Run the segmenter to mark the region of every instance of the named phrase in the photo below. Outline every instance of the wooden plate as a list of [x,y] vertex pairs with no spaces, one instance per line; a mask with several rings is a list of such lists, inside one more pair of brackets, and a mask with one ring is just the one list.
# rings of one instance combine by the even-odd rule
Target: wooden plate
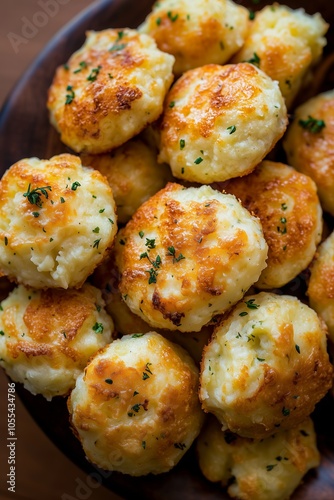
[[[0,157],[1,173],[20,158],[35,156],[45,158],[70,150],[61,143],[57,133],[49,124],[45,103],[47,92],[57,66],[64,63],[74,51],[80,47],[84,41],[86,29],[100,30],[107,28],[135,27],[142,21],[152,5],[152,0],[104,0],[94,4],[60,32],[45,49],[26,73],[5,104],[0,115]],[[80,467],[88,473],[94,473],[111,490],[126,498],[171,499],[225,499],[229,498],[219,485],[212,484],[205,480],[198,467],[194,450],[190,450],[181,461],[170,473],[153,476],[134,478],[120,474],[98,470],[88,463],[79,443],[70,431],[65,398],[55,398],[50,402],[39,396],[32,395],[17,384],[17,391],[26,407],[38,424],[59,448]],[[314,417],[322,459],[320,467],[306,476],[304,482],[293,495],[293,500],[334,500],[334,405],[332,397],[328,396],[317,405]],[[320,11],[326,21],[333,24],[327,35],[328,44],[325,50],[325,56],[334,51],[334,2],[327,0],[309,1],[291,0],[284,3],[294,8],[303,7],[310,14]],[[334,88],[334,72],[330,66],[324,73],[321,88],[311,85],[311,93]],[[261,8],[268,2],[253,0],[237,2],[255,10]]]

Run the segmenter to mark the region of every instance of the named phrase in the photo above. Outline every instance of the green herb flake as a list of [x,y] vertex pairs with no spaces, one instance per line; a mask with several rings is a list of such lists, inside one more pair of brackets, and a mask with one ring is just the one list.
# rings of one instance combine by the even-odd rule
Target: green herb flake
[[173,108],[175,105],[175,101],[171,101],[169,104],[169,108]]
[[180,148],[181,150],[184,149],[185,145],[185,140],[184,139],[180,139],[179,145],[180,143]]
[[99,213],[104,213],[105,209],[105,208],[101,209],[100,208]]
[[244,301],[244,302],[248,308],[254,310],[259,308],[260,307],[259,305],[255,303],[255,299],[251,299]]
[[144,237],[144,232],[143,231],[139,231],[139,233],[138,233],[141,239]]
[[252,64],[258,67],[260,66],[260,57],[258,56],[256,52],[254,52],[252,58],[246,61],[247,62]]
[[73,89],[73,86],[69,85],[66,88],[67,92],[68,92],[65,97],[65,105],[67,105],[71,104],[75,97],[75,93]]
[[122,240],[119,240],[119,244],[124,246],[126,243],[124,239],[120,239]]
[[257,360],[260,362],[264,362],[265,360],[265,358],[261,358],[257,357]]
[[312,133],[319,133],[325,126],[325,122],[322,120],[317,119],[309,115],[307,119],[305,120],[299,119],[298,123],[301,127],[311,132]]
[[93,248],[98,248],[101,240],[101,238],[96,240],[93,242]]
[[41,215],[40,214],[39,212],[34,212],[36,211],[32,212],[32,215],[36,218],[37,218]]
[[100,232],[100,228],[99,227],[95,227],[92,231],[94,233],[99,233]]
[[300,430],[301,435],[305,437],[309,436],[309,435],[306,431],[302,429],[303,430]]
[[275,466],[276,468],[277,464],[269,464],[271,465],[267,465],[266,468],[267,471],[272,471],[274,468]]
[[236,126],[234,125],[227,127],[227,131],[228,129],[229,131],[230,136],[232,134],[236,131]]
[[76,191],[79,186],[80,188],[81,184],[77,181],[76,181],[72,183],[71,190]]
[[51,186],[37,187],[31,190],[31,184],[29,183],[27,191],[22,196],[26,197],[30,204],[38,206],[40,209],[42,206],[42,202],[41,198],[42,194],[47,200],[48,198],[48,191],[52,191],[52,190]]
[[300,353],[300,346],[296,344],[295,347],[295,348],[299,355]]
[[199,157],[195,159],[194,162],[196,165],[200,164],[203,160],[203,158],[201,157]]
[[142,373],[142,379],[144,380],[148,380],[146,379],[150,378],[148,374],[145,372]]
[[179,15],[180,14],[175,14],[173,15],[171,11],[168,11],[167,13],[167,17],[172,21],[170,22],[174,22],[178,19]]
[[146,449],[146,441],[142,441],[142,448],[145,449]]
[[134,334],[130,337],[135,338],[139,338],[143,336],[145,334],[141,333],[138,333]]
[[174,447],[178,449],[183,450],[186,448],[186,444],[184,443],[174,443]]
[[104,328],[104,327],[102,323],[100,323],[96,322],[93,326],[92,328],[95,333],[101,333],[102,335]]
[[73,73],[76,74],[80,72],[87,67],[87,63],[85,61],[81,61],[79,64],[79,68],[74,71]]
[[0,330],[0,335],[2,336],[6,335],[5,334],[3,330]]
[[113,384],[113,380],[109,378],[108,378],[104,380],[106,381],[105,382],[110,385]]
[[249,13],[249,20],[254,20],[255,18],[255,12],[252,10],[250,10]]
[[155,269],[152,268],[148,271],[147,271],[149,274],[148,284],[153,284],[157,282],[157,273]]
[[281,205],[281,209],[284,211],[287,210],[288,207],[286,203],[282,203]]
[[60,197],[60,200],[61,204],[65,203],[65,199],[62,197]]
[[96,81],[97,78],[101,69],[102,69],[102,66],[99,65],[98,67],[92,69],[91,72],[87,78],[87,81],[93,82]]
[[155,247],[155,239],[152,239],[146,238],[146,241],[145,246],[149,249],[154,249]]
[[4,238],[5,247],[6,246],[8,245],[8,239],[6,235]]
[[243,317],[244,316],[248,315],[248,312],[244,311],[240,313],[239,312],[239,316]]
[[160,26],[162,19],[161,21],[161,17],[158,17],[156,20],[156,25],[159,26]]
[[282,410],[282,414],[285,416],[289,416],[290,414],[290,410],[287,408],[283,407]]

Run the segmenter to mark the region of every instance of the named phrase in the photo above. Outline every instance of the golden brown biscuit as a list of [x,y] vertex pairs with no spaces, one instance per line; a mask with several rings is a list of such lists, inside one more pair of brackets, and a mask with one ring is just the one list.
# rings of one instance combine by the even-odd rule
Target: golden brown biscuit
[[274,434],[278,428],[282,430],[293,428],[311,414],[316,404],[326,393],[332,384],[333,368],[329,361],[327,350],[326,328],[313,310],[301,302],[295,297],[262,292],[256,295],[248,296],[236,306],[215,330],[211,341],[204,351],[201,366],[200,387],[200,397],[203,409],[214,414],[226,428],[242,436],[261,439]]
[[329,336],[334,344],[334,232],[332,232],[328,238],[318,247],[316,258],[312,264],[309,282],[307,292],[311,306],[325,322],[328,328]]
[[104,309],[104,302],[98,289],[86,283],[80,290],[72,289],[67,290],[55,289],[44,290],[28,289],[21,285],[15,288],[1,304],[0,317],[0,364],[13,381],[22,383],[27,390],[34,394],[41,394],[48,399],[58,395],[65,395],[74,387],[76,378],[84,369],[90,357],[112,340],[113,322]]
[[67,64],[58,68],[49,91],[47,106],[50,112],[50,120],[61,135],[61,140],[75,151],[97,154],[106,152],[126,142],[159,117],[162,111],[163,100],[173,79],[172,72],[174,57],[159,50],[152,37],[127,28],[125,29],[109,29],[98,32],[88,31],[85,44],[72,55]]
[[141,206],[133,217],[119,233],[115,245],[115,257],[121,276],[119,288],[125,301],[132,311],[153,327],[192,332],[198,331],[216,315],[223,312],[240,299],[251,285],[256,282],[266,264],[267,248],[259,221],[243,208],[233,195],[222,194],[208,186],[185,188],[175,183],[169,183],[166,188],[160,191]]
[[286,106],[290,108],[296,95],[301,87],[308,71],[318,61],[327,42],[325,36],[329,26],[319,13],[312,15],[306,14],[304,9],[292,9],[284,5],[275,4],[268,5],[256,13],[254,21],[250,24],[250,28],[244,44],[242,48],[233,59],[234,62],[251,61],[260,68],[274,80],[278,81],[282,93],[286,101]]
[[6,171],[0,183],[0,272],[16,282],[37,288],[58,287],[80,287],[101,261],[112,244],[117,230],[116,208],[111,189],[106,179],[97,171],[82,166],[79,158],[73,155],[64,154],[52,157],[49,161],[36,158],[27,158],[16,163]]
[[198,434],[202,425],[204,416],[198,400],[198,371],[193,361],[184,349],[168,341],[154,331],[149,333],[129,335],[115,341],[97,354],[88,365],[84,374],[78,377],[75,389],[71,393],[68,403],[73,428],[82,445],[88,459],[98,466],[106,470],[112,470],[136,476],[152,473],[157,474],[170,470],[187,451]]
[[220,423],[212,416],[203,429],[197,441],[197,449],[200,468],[205,477],[211,482],[221,482],[222,486],[227,487],[227,491],[230,497],[247,500],[287,500],[300,483],[304,475],[311,469],[318,466],[320,462],[320,456],[316,442],[316,436],[312,420],[308,418],[292,429],[277,432],[271,437],[261,440],[247,439],[228,432],[222,432]]
[[310,99],[295,110],[294,114],[294,118],[288,129],[283,141],[283,145],[290,165],[291,165],[299,171],[311,177],[317,185],[318,193],[323,209],[334,216],[334,90],[326,92],[322,93]]
[[277,288],[285,285],[309,265],[315,253],[317,244],[320,242],[322,230],[322,212],[315,185],[311,178],[296,171],[292,168],[284,164],[270,161],[263,161],[252,173],[244,177],[228,181],[224,186],[224,190],[235,195],[250,212],[259,217],[268,246],[268,256],[267,265],[255,286],[262,289]]
[[119,223],[126,223],[141,204],[163,187],[172,178],[169,167],[163,164],[158,165],[156,152],[151,148],[147,146],[145,142],[137,138],[129,141],[110,153],[101,155],[81,155],[81,159],[83,164],[97,169],[107,178],[113,193],[117,208],[117,214]]
[[190,69],[210,63],[224,64],[242,47],[248,30],[248,21],[249,13],[247,9],[229,0],[163,0],[153,4],[153,10],[149,13],[144,22],[139,28],[140,32],[146,33],[152,36],[161,50],[169,53],[176,57],[173,72],[179,75]]
[[249,62],[222,66],[214,64],[203,66],[187,72],[174,84],[167,97],[161,125],[161,141],[159,161],[169,163],[174,176],[181,179],[205,184],[237,177],[251,172],[273,147],[283,134],[287,125],[287,116],[285,104],[277,83]]

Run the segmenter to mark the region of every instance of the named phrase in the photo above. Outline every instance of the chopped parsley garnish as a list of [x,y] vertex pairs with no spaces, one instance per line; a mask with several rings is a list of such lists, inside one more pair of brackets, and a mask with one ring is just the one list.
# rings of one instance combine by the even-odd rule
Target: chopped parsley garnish
[[43,194],[47,200],[48,198],[48,191],[52,190],[51,186],[39,187],[35,188],[31,191],[31,184],[29,183],[27,192],[23,193],[23,196],[27,198],[30,203],[39,207],[40,209],[42,206],[42,202],[41,197]]
[[36,218],[40,216],[40,213],[38,212],[34,212],[36,211],[32,212],[32,215]]
[[198,165],[199,164],[203,161],[203,158],[201,157],[199,157],[195,159],[194,163]]
[[283,407],[282,412],[283,415],[285,416],[289,416],[290,414],[290,410],[287,408]]
[[81,184],[77,181],[76,181],[72,183],[71,190],[76,191],[79,186],[81,186]]
[[104,380],[106,381],[105,382],[110,385],[113,384],[113,380],[109,378],[108,378]]
[[247,62],[248,62],[254,65],[259,67],[260,65],[260,58],[255,51],[252,58],[246,61]]
[[98,248],[99,246],[99,244],[101,240],[101,238],[96,240],[95,240],[93,244],[93,248]]
[[184,139],[180,139],[179,145],[180,143],[180,148],[181,150],[184,149],[185,145],[185,140]]
[[236,126],[234,125],[227,127],[227,131],[228,129],[229,131],[230,136],[232,134],[236,131]]
[[75,93],[72,86],[70,85],[69,84],[66,88],[66,90],[69,92],[66,95],[65,105],[71,104],[73,100],[75,97]]
[[158,25],[159,27],[161,23],[161,19],[159,16],[156,20],[157,27]]
[[132,337],[133,338],[138,338],[143,336],[145,334],[141,333],[135,333],[137,334],[133,334]]
[[249,13],[249,18],[250,20],[254,20],[255,16],[255,12],[252,10],[250,10]]
[[87,67],[87,63],[85,61],[81,61],[79,64],[79,68],[74,71],[73,73],[76,74],[80,72]]
[[250,309],[258,309],[260,306],[259,305],[255,303],[255,299],[250,299],[245,301],[246,306]]
[[3,330],[0,330],[0,335],[2,336],[6,335],[5,334]]
[[87,78],[88,81],[93,82],[96,80],[99,73],[102,67],[102,66],[99,65],[98,67],[92,69],[90,74]]
[[305,120],[299,119],[298,123],[301,127],[311,132],[312,133],[318,133],[325,127],[325,123],[323,120],[319,120],[309,115],[307,119]]
[[239,312],[239,316],[243,317],[244,316],[248,315],[248,312],[244,311],[240,313]]
[[175,106],[175,101],[171,101],[169,104],[169,107],[172,108]]
[[171,11],[168,11],[167,13],[167,17],[173,22],[174,22],[178,19],[179,15],[180,14],[175,14],[173,15]]
[[186,444],[184,443],[174,443],[174,447],[178,449],[183,450],[186,448]]
[[141,239],[142,238],[144,237],[144,232],[143,231],[139,231],[139,233],[138,233]]
[[152,239],[146,238],[146,241],[145,246],[149,249],[154,249],[155,247],[155,239]]
[[274,469],[275,466],[276,468],[277,464],[270,464],[272,465],[267,465],[266,468],[267,471],[270,471]]
[[103,333],[104,328],[102,323],[100,323],[96,322],[93,326],[92,328],[95,333]]
[[94,233],[99,233],[100,232],[100,228],[98,227],[95,228],[91,231]]
[[185,255],[184,257],[182,253],[179,254],[179,256],[176,256],[176,252],[174,247],[173,246],[169,246],[171,247],[168,247],[168,251],[167,256],[172,256],[173,258],[173,263],[175,262],[179,262],[180,260],[185,259]]

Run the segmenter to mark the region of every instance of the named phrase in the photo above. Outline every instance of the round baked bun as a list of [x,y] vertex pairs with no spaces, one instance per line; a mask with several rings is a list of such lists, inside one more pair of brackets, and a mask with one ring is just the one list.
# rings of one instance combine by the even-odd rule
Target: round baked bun
[[0,272],[16,282],[37,288],[58,287],[80,287],[101,261],[112,244],[117,230],[116,208],[111,189],[107,181],[98,171],[82,166],[79,158],[73,155],[63,154],[47,160],[41,160],[37,158],[26,158],[16,163],[6,171],[0,183]]
[[215,414],[225,428],[242,436],[261,439],[275,433],[279,429],[290,429],[300,424],[314,409],[315,405],[326,393],[332,384],[333,368],[329,361],[327,350],[326,336],[327,330],[314,311],[295,297],[262,292],[247,297],[236,306],[230,313],[216,328],[211,341],[204,350],[201,366],[201,383],[200,394],[203,410]]
[[230,497],[239,499],[274,500],[288,499],[300,483],[307,472],[320,464],[320,456],[316,442],[316,436],[312,420],[308,418],[292,429],[282,431],[278,429],[275,434],[266,439],[258,440],[243,438],[229,432],[222,432],[221,427],[217,419],[213,417],[208,420],[197,441],[197,449],[199,465],[203,474],[209,481],[221,483],[223,487],[227,487],[227,491]]
[[267,248],[259,221],[243,208],[233,195],[223,194],[207,186],[185,188],[177,183],[168,183],[166,187],[160,191],[141,206],[124,228],[119,232],[115,245],[115,253],[116,261],[121,277],[119,288],[125,301],[132,311],[143,319],[153,327],[184,331],[198,331],[216,315],[223,312],[240,299],[248,288],[257,280],[266,264]]
[[244,177],[230,180],[224,186],[224,190],[235,195],[250,212],[259,217],[268,247],[268,255],[267,266],[261,274],[256,286],[261,289],[279,288],[286,284],[308,266],[313,258],[322,233],[322,210],[317,194],[316,186],[311,178],[298,172],[285,164],[269,161],[263,161],[252,173]]
[[284,149],[286,153],[289,164],[301,172],[311,177],[317,185],[318,193],[323,209],[334,216],[334,89],[320,94],[310,99],[300,106],[294,112],[294,118],[289,127],[283,141]]
[[51,122],[59,132],[62,141],[74,151],[96,154],[106,152],[126,142],[159,117],[162,111],[163,100],[173,79],[172,71],[174,57],[159,50],[153,38],[145,34],[139,34],[136,30],[126,29],[109,29],[98,32],[89,31],[84,45],[72,55],[67,64],[58,68],[49,91],[47,104]]
[[210,64],[188,71],[174,84],[167,97],[161,125],[161,141],[159,161],[169,163],[174,176],[184,180],[207,184],[216,181],[222,181],[247,174],[266,156],[283,134],[287,125],[287,114],[285,104],[277,83],[272,80],[254,65],[246,63],[223,65]]
[[185,350],[165,339],[155,331],[144,334],[127,335],[105,347],[89,363],[84,374],[80,375],[68,401],[68,406],[74,431],[81,442],[88,460],[105,470],[117,471],[134,476],[139,476],[151,473],[156,474],[169,471],[189,449],[201,428],[204,416],[198,400],[198,371],[193,361]]
[[250,27],[244,44],[242,48],[233,59],[233,63],[252,60],[267,74],[274,80],[278,81],[282,94],[285,98],[287,107],[290,108],[294,99],[305,80],[305,76],[309,71],[320,59],[323,49],[327,42],[325,36],[329,26],[319,13],[312,15],[306,14],[304,9],[292,9],[284,5],[275,4],[266,6],[256,13],[254,21],[250,23]]
[[312,263],[310,276],[308,285],[307,294],[309,298],[310,305],[325,322],[328,328],[330,340],[334,343],[334,291],[333,287],[334,279],[334,231],[330,235],[318,248],[315,260]]
[[104,309],[104,302],[98,289],[85,283],[80,290],[72,289],[67,290],[57,289],[40,290],[28,289],[21,285],[15,288],[1,304],[0,317],[0,364],[13,381],[22,383],[32,394],[41,394],[49,400],[54,396],[65,395],[74,387],[77,376],[82,373],[90,357],[112,340],[113,322]]
[[249,10],[229,0],[177,0],[163,0],[154,4],[153,9],[146,18],[143,24],[139,27],[139,31],[151,35],[155,40],[160,49],[171,54],[175,57],[174,72],[179,75],[190,69],[210,63],[224,64],[242,47],[248,30]]
[[163,164],[158,165],[156,151],[148,146],[145,142],[137,138],[129,141],[115,150],[108,154],[94,155],[81,155],[82,163],[97,169],[107,178],[113,193],[117,208],[118,221],[123,224],[127,222],[140,205],[159,190],[165,186],[168,181],[172,178],[169,167]]

